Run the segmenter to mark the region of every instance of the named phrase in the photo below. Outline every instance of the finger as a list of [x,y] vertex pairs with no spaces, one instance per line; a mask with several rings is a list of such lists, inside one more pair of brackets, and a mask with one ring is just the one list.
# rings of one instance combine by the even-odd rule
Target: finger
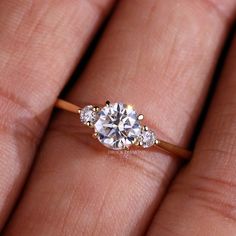
[[235,197],[236,191],[235,185],[236,179],[236,158],[235,160],[236,151],[235,147],[236,141],[236,99],[235,95],[236,89],[236,71],[235,67],[236,59],[236,39],[234,36],[234,42],[221,79],[219,84],[196,148],[194,158],[189,166],[182,172],[173,185],[157,215],[152,227],[150,231],[150,235],[203,235],[234,235],[236,231]]
[[36,147],[43,130],[46,124],[50,109],[62,87],[72,71],[77,61],[81,56],[93,33],[99,22],[104,16],[112,1],[107,0],[101,1],[58,1],[54,0],[48,1],[36,1],[2,0],[0,3],[0,27],[1,31],[0,38],[0,114],[1,118],[0,123],[0,140],[1,148],[0,171],[0,229],[3,224],[17,196],[31,164]]
[[[114,101],[123,101],[135,105],[136,110],[145,114],[147,125],[158,132],[159,137],[180,145],[185,145],[190,137],[206,94],[211,75],[219,50],[224,38],[229,19],[226,15],[230,14],[231,4],[224,3],[222,14],[214,7],[205,2],[181,1],[156,1],[152,0],[144,1],[121,1],[105,33],[102,41],[80,81],[70,96],[70,100],[78,104],[89,103],[103,103],[107,99]],[[147,226],[168,184],[176,169],[176,160],[156,151],[147,150],[129,154],[127,159],[108,151],[93,140],[81,132],[78,118],[70,114],[66,114],[56,120],[41,150],[39,160],[23,199],[8,229],[8,234],[12,235],[17,232],[23,235],[42,234],[58,235],[63,234],[76,235],[80,234],[115,235],[141,234]],[[25,220],[29,223],[22,227]]]

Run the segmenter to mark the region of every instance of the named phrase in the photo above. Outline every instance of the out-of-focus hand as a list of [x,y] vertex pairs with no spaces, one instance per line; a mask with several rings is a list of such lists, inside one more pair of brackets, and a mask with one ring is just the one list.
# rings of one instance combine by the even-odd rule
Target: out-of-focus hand
[[[115,0],[0,0],[0,184],[0,226],[6,236],[109,235],[134,235],[183,236],[236,235],[236,50],[236,42],[234,38],[209,109],[205,109],[206,117],[195,147],[193,159],[183,167],[176,158],[155,150],[134,152],[130,151],[125,157],[120,153],[109,152],[89,136],[81,126],[78,116],[63,112],[57,112],[47,126],[52,109],[56,99],[73,72],[102,22],[114,6]],[[195,1],[183,0],[124,0],[118,2],[93,54],[85,69],[67,95],[66,99],[76,104],[103,103],[108,99],[132,104],[145,115],[146,122],[164,139],[182,146],[187,146],[198,129],[197,123],[206,100],[218,60],[234,18],[236,4],[236,0],[199,0]]]

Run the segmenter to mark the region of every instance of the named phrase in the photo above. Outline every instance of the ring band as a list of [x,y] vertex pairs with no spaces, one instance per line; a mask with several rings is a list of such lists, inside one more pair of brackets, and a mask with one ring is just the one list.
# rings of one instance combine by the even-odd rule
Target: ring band
[[120,150],[124,149],[129,150],[129,147],[133,145],[139,146],[144,148],[148,148],[152,146],[155,146],[177,157],[185,159],[190,159],[192,155],[191,151],[185,149],[170,143],[164,141],[157,138],[155,133],[146,126],[141,125],[141,121],[143,120],[144,116],[141,114],[136,113],[136,112],[131,105],[120,103],[111,103],[107,101],[105,106],[101,107],[100,106],[88,105],[82,108],[69,102],[65,101],[61,99],[58,99],[55,104],[57,108],[80,115],[81,122],[89,127],[94,128],[94,132],[93,137],[95,137],[106,147],[113,150]]

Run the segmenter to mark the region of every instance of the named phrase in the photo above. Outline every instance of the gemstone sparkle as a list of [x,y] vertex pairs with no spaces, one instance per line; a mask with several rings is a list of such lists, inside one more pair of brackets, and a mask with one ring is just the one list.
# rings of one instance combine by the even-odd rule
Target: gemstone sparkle
[[87,106],[85,106],[82,110],[81,108],[80,115],[80,119],[83,124],[88,124],[88,123],[92,125],[94,125],[98,118],[98,113],[94,110],[94,106],[90,105]]
[[152,130],[146,129],[142,129],[139,139],[141,143],[141,145],[143,148],[147,148],[152,146],[154,145],[156,140],[156,136],[155,134]]
[[94,125],[95,133],[96,131],[98,139],[105,147],[115,150],[119,150],[127,148],[136,142],[141,132],[141,127],[140,123],[138,119],[138,115],[132,106],[121,103],[114,103],[106,106],[102,108],[98,114],[98,119]]

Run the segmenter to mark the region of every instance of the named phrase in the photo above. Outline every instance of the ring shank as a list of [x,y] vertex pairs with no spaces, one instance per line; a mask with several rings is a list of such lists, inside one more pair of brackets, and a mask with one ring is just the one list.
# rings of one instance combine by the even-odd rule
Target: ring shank
[[63,110],[74,113],[79,113],[79,110],[82,109],[78,106],[66,101],[61,99],[57,99],[56,104],[55,102],[55,107],[56,107]]
[[[175,145],[158,139],[156,143],[156,146],[163,150],[180,158],[185,159],[190,159],[192,155],[192,152],[188,150]],[[80,107],[69,102],[65,101],[61,99],[57,99],[56,104],[55,102],[55,107],[70,112],[78,114],[81,108]]]
[[164,141],[162,140],[158,140],[158,143],[157,141],[156,146],[165,151],[171,154],[173,154],[178,157],[185,159],[190,159],[192,156],[192,152],[188,150],[175,145]]

